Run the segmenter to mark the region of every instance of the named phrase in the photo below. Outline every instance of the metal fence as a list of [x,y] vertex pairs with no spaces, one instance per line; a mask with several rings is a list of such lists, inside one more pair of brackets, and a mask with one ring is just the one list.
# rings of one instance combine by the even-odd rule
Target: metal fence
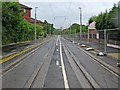
[[[76,34],[64,35],[65,38],[69,38],[69,39],[77,41],[83,44],[86,44],[95,48],[99,49],[105,53],[107,52],[108,53],[119,52],[120,46],[120,36],[119,38],[120,32],[120,28],[115,28],[117,29],[111,29],[97,30],[97,32],[92,33],[94,32],[82,32],[82,36],[80,40],[80,34],[78,33]],[[108,45],[110,48],[114,48],[116,50],[106,48]]]

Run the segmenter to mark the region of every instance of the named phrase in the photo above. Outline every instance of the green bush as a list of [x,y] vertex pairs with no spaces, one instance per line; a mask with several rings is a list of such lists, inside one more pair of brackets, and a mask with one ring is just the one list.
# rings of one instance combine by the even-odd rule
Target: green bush
[[[24,41],[33,40],[35,36],[35,27],[31,22],[30,24],[27,20],[23,20],[22,18],[23,14],[22,16],[21,11],[22,10],[19,5],[18,3],[14,2],[3,2],[2,5],[3,6],[2,9],[2,44],[4,44],[15,43]],[[36,31],[37,36],[42,36],[42,35],[44,36],[43,26],[37,25],[36,26]]]

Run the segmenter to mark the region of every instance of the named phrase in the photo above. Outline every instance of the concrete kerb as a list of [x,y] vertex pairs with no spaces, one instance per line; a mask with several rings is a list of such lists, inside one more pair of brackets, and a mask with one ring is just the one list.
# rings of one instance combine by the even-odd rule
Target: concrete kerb
[[[110,55],[106,53],[106,56],[113,59],[117,60],[118,58],[116,56],[116,58],[111,55]],[[95,52],[100,53],[101,51],[97,49],[92,47],[93,48]],[[90,47],[91,46],[87,45],[86,44],[86,48]],[[84,48],[85,48],[85,47],[81,47]],[[69,38],[69,40],[70,40],[70,39]]]
[[119,56],[119,52],[117,56],[117,57],[112,56],[114,55],[107,54],[107,56],[111,58],[116,60],[120,60]]
[[[107,55],[108,57],[116,60],[117,58],[118,60],[117,56],[116,58],[111,55],[110,55],[106,53],[106,57]],[[102,52],[101,51],[94,48],[93,49],[98,53]]]
[[11,43],[6,45],[2,45],[2,47],[13,45],[17,45],[27,43],[31,41],[25,41],[23,42]]
[[120,77],[120,72],[119,74],[118,69],[116,69],[103,61],[97,58],[84,50],[78,47],[80,49],[88,55],[93,58],[97,61],[102,64],[106,67],[107,67],[115,73],[119,75]]
[[6,57],[7,58],[2,58],[4,59],[0,60],[0,64],[1,64],[9,60],[22,54],[28,51],[33,49],[34,48],[35,48],[40,45],[50,40],[45,40],[47,41],[43,41],[40,43],[34,44],[34,45],[26,49],[24,49],[11,55]]
[[19,63],[19,62],[23,62],[20,60],[23,59],[27,57],[36,51],[39,47],[37,48],[37,47],[38,46],[41,45],[46,42],[49,41],[48,39],[47,41],[45,41],[39,44],[40,45],[36,45],[36,47],[34,47],[35,48],[36,48],[35,50],[33,50],[24,56],[15,61],[6,67],[4,69],[0,70],[0,75],[7,71],[12,67]]
[[[118,74],[120,78],[120,71],[119,73],[118,69],[116,69],[103,61],[97,58],[89,53],[83,49],[77,46],[77,47],[83,51],[85,53],[97,61],[102,64],[106,67],[107,67],[113,72],[116,74]],[[97,50],[97,51],[101,52],[98,50]],[[75,43],[74,45],[76,46]],[[109,56],[108,54],[107,56]]]
[[[34,40],[33,41],[29,40],[30,41],[25,41],[14,43],[12,43],[0,46],[3,48],[1,49],[11,46],[13,46],[14,49],[14,45],[16,49],[16,45],[18,47],[19,46],[23,46],[25,44],[31,44],[29,46],[27,47],[33,46],[31,45],[35,45],[34,44]],[[2,58],[5,58],[9,56],[10,55],[12,55],[20,51],[15,51],[17,52],[10,53],[6,55],[2,56]],[[41,42],[45,40],[42,38],[43,39],[37,39],[38,42],[40,40]],[[8,48],[7,51],[9,50]],[[33,43],[33,44],[32,44],[30,43]],[[11,48],[10,47],[10,49],[11,49]]]

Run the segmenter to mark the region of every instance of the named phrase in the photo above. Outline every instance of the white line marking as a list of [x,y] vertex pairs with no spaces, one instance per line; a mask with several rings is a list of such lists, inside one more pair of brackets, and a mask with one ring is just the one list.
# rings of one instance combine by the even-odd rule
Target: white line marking
[[56,46],[58,46],[58,41],[59,37],[58,37],[56,42]]
[[63,66],[58,66],[61,68]]
[[56,61],[56,65],[58,66],[59,65],[59,61]]
[[58,46],[57,42],[56,45],[57,46]]
[[[18,63],[19,64],[13,65],[15,66],[11,68],[4,73],[0,75],[0,77],[2,77],[7,74],[7,73],[11,71],[24,62],[26,61],[23,60]],[[36,53],[31,53],[33,54],[28,55],[25,59],[29,58],[30,57]]]
[[[60,54],[61,62],[62,70],[64,81],[64,85],[67,90],[69,90],[69,87],[67,77],[65,69],[65,66],[63,60],[62,52],[62,48],[60,39],[59,38],[60,44]],[[58,37],[59,37],[59,36],[58,35]]]
[[[1,75],[0,76],[2,76],[2,77],[7,74],[7,73],[11,71],[22,63],[26,61],[21,59],[26,59],[30,57],[35,54],[35,52],[41,47],[37,47],[37,48],[33,50],[27,54],[20,58],[15,61],[9,65],[8,64],[8,68],[10,65],[11,67],[13,63],[14,66],[2,74],[1,74],[1,72],[4,70],[0,70],[0,73]],[[17,61],[18,63],[14,65],[14,63],[16,63]],[[20,61],[21,60],[23,61]]]
[[[98,63],[99,65],[102,66],[104,69],[108,70],[110,72],[119,78],[120,78],[120,76],[111,70],[107,67],[109,64],[107,64],[107,66],[104,66],[104,64],[103,65],[99,62],[100,60],[99,61],[98,60],[96,60],[97,58],[95,58],[93,55],[90,54],[90,53],[87,53],[87,52],[77,46],[81,50],[86,54],[91,57],[95,62]],[[104,63],[105,63],[105,62]]]

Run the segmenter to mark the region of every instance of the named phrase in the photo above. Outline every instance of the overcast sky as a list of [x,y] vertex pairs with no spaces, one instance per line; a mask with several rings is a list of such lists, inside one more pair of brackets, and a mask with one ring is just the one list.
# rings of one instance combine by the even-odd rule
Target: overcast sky
[[85,0],[87,1],[83,0],[19,0],[20,3],[24,4],[33,8],[32,11],[31,17],[32,17],[36,16],[34,14],[35,10],[33,9],[36,7],[40,7],[38,8],[37,9],[37,19],[41,20],[42,21],[47,20],[49,22],[54,24],[55,26],[55,27],[59,28],[61,27],[66,28],[71,25],[69,24],[75,23],[79,23],[79,11],[78,7],[81,7],[82,9],[82,22],[83,24],[87,24],[90,17],[98,14],[101,12],[103,12],[107,9],[108,10],[110,10],[113,6],[115,2],[116,4],[120,1],[118,0],[106,0],[108,1],[102,0]]

